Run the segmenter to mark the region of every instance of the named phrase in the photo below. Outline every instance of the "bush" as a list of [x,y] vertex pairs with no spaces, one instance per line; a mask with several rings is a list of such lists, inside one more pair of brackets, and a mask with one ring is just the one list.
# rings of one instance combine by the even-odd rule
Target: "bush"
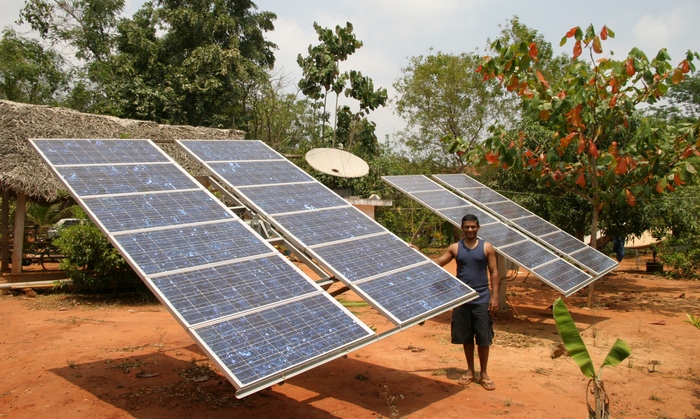
[[102,293],[107,292],[148,292],[145,285],[138,276],[105,237],[97,227],[91,224],[85,224],[68,227],[62,230],[62,234],[53,243],[65,257],[62,261],[60,266],[72,281],[73,290],[77,292]]
[[663,263],[671,269],[668,273],[669,276],[676,278],[684,278],[693,279],[698,277],[698,272],[700,269],[700,238],[695,237],[670,238],[664,241],[658,248],[659,257]]

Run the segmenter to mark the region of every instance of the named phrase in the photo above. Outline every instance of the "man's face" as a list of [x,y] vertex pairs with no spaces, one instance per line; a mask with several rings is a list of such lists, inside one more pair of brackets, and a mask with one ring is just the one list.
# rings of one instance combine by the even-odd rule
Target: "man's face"
[[477,234],[479,227],[478,223],[475,221],[465,221],[462,225],[461,229],[465,238],[470,239],[475,238]]

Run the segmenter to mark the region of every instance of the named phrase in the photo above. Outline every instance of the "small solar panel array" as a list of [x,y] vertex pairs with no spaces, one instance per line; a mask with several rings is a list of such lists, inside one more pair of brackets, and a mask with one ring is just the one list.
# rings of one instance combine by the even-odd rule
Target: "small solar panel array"
[[511,224],[515,227],[571,260],[578,266],[599,277],[615,268],[619,264],[609,257],[524,208],[465,174],[444,174],[433,176],[435,179],[453,189],[472,202],[502,220]]
[[150,140],[108,140],[30,139],[31,143],[75,198],[154,293],[237,389],[237,396],[244,396],[377,340],[377,335],[251,229]]
[[[538,278],[566,296],[570,295],[592,282],[595,278],[562,258],[554,252],[521,232],[505,224],[494,212],[475,205],[463,198],[449,191],[439,184],[423,175],[408,175],[404,176],[384,176],[383,180],[460,228],[462,216],[470,212],[478,217],[481,228],[479,232],[480,238],[491,243],[498,252],[515,263],[527,269]],[[490,196],[494,196],[489,189],[480,191],[485,201]]]
[[318,263],[388,318],[396,325],[402,327],[417,323],[476,297],[475,292],[422,254],[410,248],[407,244],[292,163],[260,141],[225,141],[184,140],[176,142],[194,158],[204,164],[221,183],[227,185],[244,204],[263,217],[297,248],[302,249]]

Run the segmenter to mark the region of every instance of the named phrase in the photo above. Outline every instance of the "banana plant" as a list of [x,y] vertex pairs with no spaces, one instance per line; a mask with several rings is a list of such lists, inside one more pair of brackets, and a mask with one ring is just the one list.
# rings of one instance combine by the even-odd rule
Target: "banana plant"
[[[609,399],[604,387],[601,376],[604,366],[614,367],[631,355],[631,350],[628,344],[619,338],[610,350],[597,374],[587,349],[565,304],[561,298],[557,298],[553,305],[553,314],[557,329],[567,350],[582,372],[589,380],[586,391],[586,401],[588,408],[588,419],[609,419]],[[593,408],[588,399],[592,385],[595,402]]]

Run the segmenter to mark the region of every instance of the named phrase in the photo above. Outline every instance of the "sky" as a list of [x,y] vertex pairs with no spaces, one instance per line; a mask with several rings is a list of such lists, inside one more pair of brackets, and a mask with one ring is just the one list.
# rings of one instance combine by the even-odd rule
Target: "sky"
[[[438,52],[457,54],[486,49],[488,39],[494,39],[512,17],[518,16],[522,23],[542,34],[555,48],[556,53],[566,52],[570,57],[572,44],[559,48],[559,41],[571,27],[580,26],[585,29],[591,22],[598,31],[605,24],[616,33],[616,38],[603,43],[606,53],[612,50],[615,58],[622,59],[633,46],[639,48],[651,58],[662,48],[666,47],[676,65],[688,50],[700,52],[700,37],[696,33],[700,19],[700,3],[696,0],[610,0],[606,1],[526,0],[274,0],[253,0],[259,11],[270,11],[276,14],[275,30],[267,33],[267,39],[279,46],[275,52],[277,69],[289,79],[291,86],[295,86],[302,74],[295,60],[298,54],[306,55],[309,45],[319,43],[313,27],[314,21],[328,29],[351,21],[356,37],[365,44],[341,65],[341,70],[358,70],[373,80],[376,88],[382,87],[388,90],[390,100],[394,99],[393,83],[401,76],[401,71],[412,57]],[[381,140],[404,127],[403,121],[395,115],[391,104],[370,114],[369,118],[377,123],[377,135]],[[0,27],[14,24],[25,0],[0,0]],[[127,0],[125,14],[130,15],[141,6],[143,0]]]

